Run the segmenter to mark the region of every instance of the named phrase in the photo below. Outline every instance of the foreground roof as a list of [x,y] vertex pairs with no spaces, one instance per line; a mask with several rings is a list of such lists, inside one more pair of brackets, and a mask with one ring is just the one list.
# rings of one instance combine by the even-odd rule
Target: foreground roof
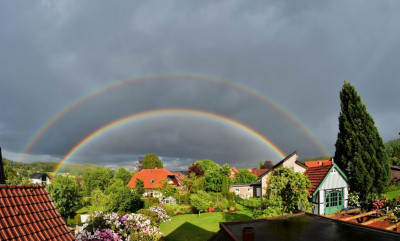
[[209,239],[209,241],[223,241],[227,240],[237,241],[242,240],[242,232],[243,228],[251,228],[254,232],[254,241],[275,240],[290,240],[294,241],[307,240],[327,240],[356,241],[360,240],[379,241],[400,240],[400,234],[395,232],[376,228],[366,227],[361,225],[329,218],[309,213],[298,214],[268,218],[242,221],[224,222],[220,222],[220,230]]
[[67,240],[76,240],[72,233],[61,216],[44,186],[38,185],[0,185],[0,240]]
[[128,184],[129,187],[135,187],[136,185],[136,179],[142,179],[144,183],[144,188],[147,189],[152,189],[163,186],[163,181],[167,179],[169,176],[172,180],[173,178],[174,183],[180,186],[180,182],[176,175],[170,171],[166,169],[160,168],[162,169],[155,168],[157,169],[143,169],[134,175],[131,179]]

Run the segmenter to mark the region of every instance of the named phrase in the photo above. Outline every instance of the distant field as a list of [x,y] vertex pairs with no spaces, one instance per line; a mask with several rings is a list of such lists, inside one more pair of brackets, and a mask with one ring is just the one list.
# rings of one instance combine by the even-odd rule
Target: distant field
[[388,199],[392,199],[398,196],[400,196],[400,190],[396,190],[398,191],[391,191],[383,194],[386,195]]

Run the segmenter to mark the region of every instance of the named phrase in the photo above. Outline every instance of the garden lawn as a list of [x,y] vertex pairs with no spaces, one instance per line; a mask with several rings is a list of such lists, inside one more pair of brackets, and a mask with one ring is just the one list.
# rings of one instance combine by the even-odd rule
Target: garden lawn
[[171,217],[171,221],[160,224],[160,231],[166,235],[165,241],[178,241],[182,240],[199,241],[208,240],[213,234],[219,230],[219,222],[231,221],[240,220],[245,220],[252,219],[251,215],[251,210],[247,209],[242,210],[244,211],[232,212],[227,212],[201,213],[199,218],[197,214],[191,214],[179,215]]
[[390,200],[398,196],[400,196],[400,190],[395,190],[397,191],[391,191],[383,194],[386,196],[388,196],[386,197]]

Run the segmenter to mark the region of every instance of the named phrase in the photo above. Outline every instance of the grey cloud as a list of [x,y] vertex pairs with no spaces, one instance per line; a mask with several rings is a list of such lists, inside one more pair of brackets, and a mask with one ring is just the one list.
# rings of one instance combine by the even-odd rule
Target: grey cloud
[[[166,1],[126,2],[92,1],[27,1],[18,3],[0,2],[0,48],[2,52],[0,59],[1,86],[0,91],[0,144],[9,153],[19,153],[37,131],[56,114],[75,100],[94,90],[119,80],[151,73],[184,72],[219,77],[251,88],[270,98],[292,113],[312,131],[332,155],[337,132],[337,118],[340,110],[338,94],[345,79],[353,83],[374,118],[384,140],[397,138],[399,120],[397,91],[400,87],[397,64],[400,56],[398,25],[400,21],[397,11],[399,3],[392,1],[382,1],[369,4],[345,1],[325,2],[305,1],[297,2],[287,1],[217,2],[213,1],[191,2]],[[193,80],[163,79],[138,83],[111,90],[84,103],[57,122],[33,147],[30,154],[57,160],[83,138],[102,126],[126,115],[159,108],[193,108],[223,115],[243,123],[270,139],[287,154],[298,148],[302,157],[323,155],[309,137],[296,124],[274,108],[247,94],[222,85]],[[127,145],[113,142],[103,149],[91,147],[102,155],[90,158],[88,153],[76,156],[74,161],[91,161],[105,164],[115,157],[112,165],[126,165],[126,159],[136,159],[138,155],[153,151],[177,168],[192,160],[207,158],[234,163],[245,167],[244,160],[275,159],[269,151],[245,146],[241,142],[233,140],[226,142],[214,135],[221,127],[209,127],[209,133],[201,129],[179,128],[188,124],[172,122],[167,130],[162,129],[163,124],[144,126],[140,136],[146,138],[135,152]],[[190,136],[200,136],[201,145],[188,145]],[[218,152],[211,152],[213,143],[221,147]]]

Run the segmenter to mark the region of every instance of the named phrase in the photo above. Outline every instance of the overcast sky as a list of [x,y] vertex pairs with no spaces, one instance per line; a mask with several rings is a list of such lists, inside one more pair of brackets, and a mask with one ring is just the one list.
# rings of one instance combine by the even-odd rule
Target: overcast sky
[[[400,1],[394,1],[130,1],[0,1],[0,143],[4,157],[21,161],[59,161],[82,140],[104,126],[126,116],[166,108],[191,109],[223,116],[225,120],[196,114],[174,112],[134,118],[108,129],[90,140],[72,155],[67,162],[90,163],[113,167],[123,166],[132,168],[137,156],[153,153],[161,157],[167,168],[175,170],[186,169],[188,164],[200,159],[209,159],[241,168],[258,166],[260,160],[280,161],[281,157],[255,134],[245,130],[250,128],[270,141],[287,155],[297,149],[301,158],[333,154],[338,128],[338,116],[340,111],[339,92],[345,79],[353,84],[373,118],[384,141],[398,138],[400,118],[399,79],[400,47]],[[87,95],[103,88],[103,92],[86,99],[66,113],[32,143],[39,130],[65,108]],[[18,158],[28,144],[32,145],[25,156]],[[129,80],[111,89],[106,87],[123,80]],[[241,123],[245,129],[231,123],[228,119]],[[146,79],[139,77],[152,74],[156,76]],[[183,73],[176,76],[165,73]]]

